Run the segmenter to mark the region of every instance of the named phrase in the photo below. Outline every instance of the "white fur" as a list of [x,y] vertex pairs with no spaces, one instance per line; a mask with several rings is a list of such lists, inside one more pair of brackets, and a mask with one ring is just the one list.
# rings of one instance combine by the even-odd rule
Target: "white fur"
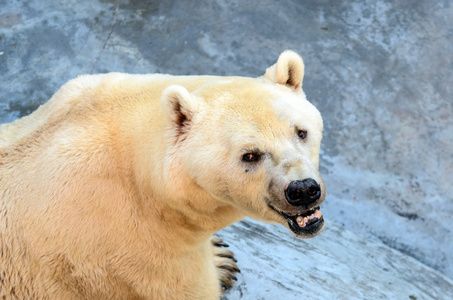
[[[293,52],[284,52],[273,66],[260,78],[192,76],[106,74],[80,77],[67,83],[44,105],[31,115],[0,127],[0,278],[0,296],[34,299],[217,299],[220,295],[219,272],[216,268],[220,264],[210,241],[212,234],[247,215],[268,222],[287,223],[281,216],[270,209],[267,201],[282,210],[290,210],[282,193],[288,181],[309,176],[323,182],[317,170],[320,143],[322,135],[322,120],[318,111],[306,100],[301,88],[304,69],[302,59]],[[251,167],[242,161],[242,155],[255,148],[263,152],[263,160]],[[310,134],[305,142],[297,138],[296,126],[304,127]],[[272,179],[274,183],[273,189],[268,188]]]

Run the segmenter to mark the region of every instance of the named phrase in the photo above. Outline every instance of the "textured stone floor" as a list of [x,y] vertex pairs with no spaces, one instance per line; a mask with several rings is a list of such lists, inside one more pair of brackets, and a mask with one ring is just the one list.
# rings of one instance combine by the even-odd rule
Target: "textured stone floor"
[[452,299],[453,281],[412,258],[377,241],[368,240],[335,224],[329,224],[328,228],[316,238],[307,240],[296,239],[282,226],[263,225],[254,221],[247,219],[231,226],[219,233],[235,252],[241,272],[237,276],[238,280],[235,286],[225,294],[225,299],[285,299],[289,300],[308,299],[338,300],[361,299]]
[[[64,82],[81,74],[113,71],[139,73],[201,74],[259,76],[286,49],[293,49],[303,56],[307,68],[303,86],[308,97],[324,115],[325,131],[321,156],[321,169],[327,185],[328,195],[323,211],[329,227],[320,237],[305,241],[296,240],[281,228],[267,225],[262,227],[263,232],[279,232],[281,244],[270,243],[266,237],[248,236],[249,220],[220,232],[237,250],[243,272],[235,289],[229,294],[230,299],[250,299],[253,294],[267,300],[278,294],[326,299],[335,298],[447,299],[452,295],[453,261],[453,155],[453,2],[447,1],[412,0],[404,1],[363,0],[341,1],[298,1],[294,0],[264,1],[205,0],[195,1],[77,0],[54,1],[48,0],[0,0],[0,123],[9,122],[31,112],[49,99]],[[318,291],[314,296],[306,290]],[[307,271],[305,265],[316,271]]]

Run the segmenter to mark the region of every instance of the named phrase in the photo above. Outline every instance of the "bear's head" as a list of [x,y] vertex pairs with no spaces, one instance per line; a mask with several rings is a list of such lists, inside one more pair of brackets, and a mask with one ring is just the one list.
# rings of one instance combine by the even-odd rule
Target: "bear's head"
[[265,221],[284,224],[299,237],[311,237],[319,233],[324,227],[324,220],[318,206],[324,201],[326,194],[325,186],[318,170],[320,145],[322,137],[323,123],[319,111],[307,100],[301,88],[304,71],[304,65],[300,56],[292,51],[285,51],[279,57],[277,63],[267,69],[264,76],[257,78],[231,77],[214,77],[205,84],[189,92],[185,87],[174,85],[166,88],[161,99],[167,121],[168,141],[168,162],[165,168],[165,174],[174,185],[176,198],[183,199],[188,203],[197,196],[199,200],[188,205],[201,205],[213,214],[219,213],[219,207],[231,207],[242,215]]

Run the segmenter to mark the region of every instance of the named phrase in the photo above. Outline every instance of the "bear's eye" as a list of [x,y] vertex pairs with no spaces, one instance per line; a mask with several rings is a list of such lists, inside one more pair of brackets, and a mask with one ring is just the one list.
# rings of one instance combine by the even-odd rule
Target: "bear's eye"
[[245,162],[255,162],[259,160],[261,156],[259,154],[255,153],[247,153],[242,156],[242,160]]
[[307,131],[305,130],[298,130],[298,134],[299,138],[303,139],[302,140],[306,139],[307,135]]

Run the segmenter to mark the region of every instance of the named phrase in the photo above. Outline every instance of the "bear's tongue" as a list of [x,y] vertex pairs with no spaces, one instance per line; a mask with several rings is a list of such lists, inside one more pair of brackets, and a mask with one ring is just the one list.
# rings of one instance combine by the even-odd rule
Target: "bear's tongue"
[[301,228],[311,225],[319,221],[322,217],[322,213],[318,210],[319,208],[318,206],[317,208],[310,210],[307,211],[299,215],[295,216],[295,220],[298,226]]

